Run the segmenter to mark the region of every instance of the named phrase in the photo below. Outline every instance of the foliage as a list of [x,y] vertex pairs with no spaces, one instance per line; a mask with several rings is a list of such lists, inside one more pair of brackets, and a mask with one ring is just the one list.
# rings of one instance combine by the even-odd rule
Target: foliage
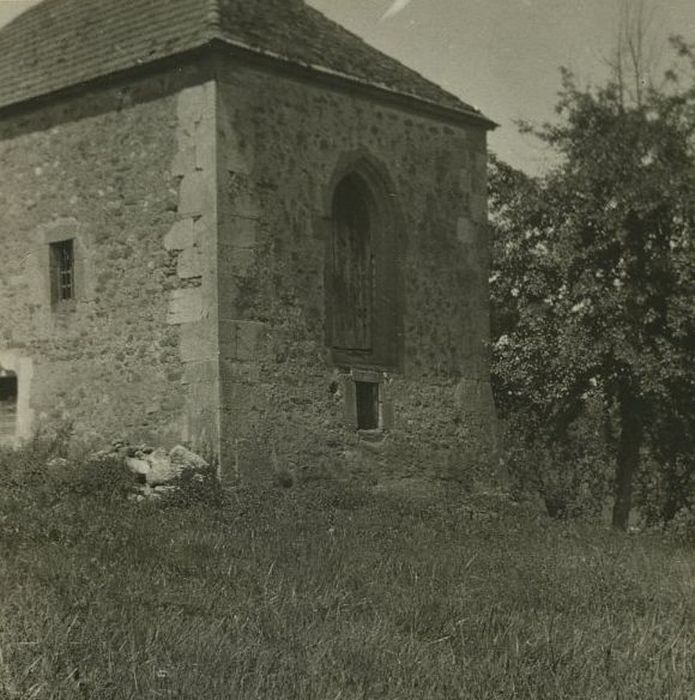
[[673,462],[658,463],[652,454],[646,453],[643,459],[643,464],[637,479],[637,492],[640,509],[646,520],[647,524],[652,525],[669,522],[680,512],[691,510],[695,511],[695,463],[682,457],[676,458]]
[[[661,465],[695,459],[695,317],[692,313],[695,284],[695,86],[692,80],[695,56],[682,42],[674,41],[678,54],[689,66],[684,85],[674,70],[665,88],[644,90],[639,104],[626,105],[623,94],[614,82],[595,89],[580,89],[571,73],[563,71],[563,87],[557,109],[559,120],[536,131],[538,136],[562,156],[561,164],[543,178],[532,179],[493,158],[490,177],[491,206],[495,237],[492,278],[495,394],[503,414],[527,417],[526,436],[545,449],[554,442],[569,443],[572,427],[586,416],[587,401],[601,401],[616,465],[614,524],[626,528],[632,498],[632,483],[643,449],[649,447]],[[537,425],[545,426],[541,434],[533,433]]]
[[690,545],[695,544],[695,506],[686,507],[678,510],[670,521],[666,525],[666,529],[671,533],[679,540]]
[[50,433],[42,432],[35,434],[29,442],[18,450],[0,449],[0,490],[15,499],[15,503],[22,501],[27,508],[53,508],[71,496],[88,497],[102,501],[122,501],[132,490],[133,478],[121,461],[113,456],[101,457],[91,455],[64,457],[69,451],[71,431],[61,429]]
[[597,411],[589,411],[569,427],[563,442],[549,442],[536,437],[543,434],[544,426],[539,424],[532,427],[529,416],[520,411],[508,415],[505,424],[506,448],[506,461],[511,480],[512,494],[521,501],[528,493],[538,493],[545,504],[548,514],[557,518],[595,517],[600,515],[609,494],[611,459],[602,436]]
[[165,497],[164,502],[166,506],[179,508],[197,505],[220,508],[229,505],[228,498],[220,481],[217,476],[217,468],[215,458],[208,454],[207,459],[209,466],[205,470],[195,469],[185,469],[177,479],[171,483],[175,488],[169,496]]

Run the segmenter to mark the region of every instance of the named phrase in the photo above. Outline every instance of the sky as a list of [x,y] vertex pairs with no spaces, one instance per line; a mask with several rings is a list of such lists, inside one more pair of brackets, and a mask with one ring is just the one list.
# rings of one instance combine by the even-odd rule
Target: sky
[[[618,18],[617,0],[408,0],[306,0],[309,4],[360,36],[375,47],[389,54],[479,109],[501,126],[490,135],[490,147],[504,160],[533,174],[541,173],[552,161],[552,155],[531,136],[519,134],[515,122],[519,119],[536,123],[553,119],[560,82],[559,66],[565,66],[574,71],[582,83],[603,82],[607,73],[605,60],[614,45]],[[695,0],[645,0],[652,13],[651,34],[653,43],[668,57],[667,36],[676,33],[695,43]],[[0,0],[0,26],[37,1],[33,0]]]

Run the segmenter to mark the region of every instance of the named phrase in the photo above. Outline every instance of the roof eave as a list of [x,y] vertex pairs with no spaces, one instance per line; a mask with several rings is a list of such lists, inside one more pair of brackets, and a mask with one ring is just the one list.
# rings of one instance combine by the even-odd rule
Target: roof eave
[[294,59],[220,36],[215,32],[200,43],[173,54],[162,56],[86,80],[57,87],[52,90],[0,105],[0,116],[21,111],[56,98],[80,92],[95,84],[102,84],[115,80],[121,80],[132,74],[170,64],[184,56],[197,55],[209,50],[220,50],[263,63],[268,66],[301,77],[319,78],[322,82],[343,89],[358,90],[366,96],[370,95],[382,101],[396,105],[418,114],[422,114],[455,124],[473,126],[487,130],[496,129],[499,125],[479,112],[455,108],[411,94],[395,90],[385,85],[370,82],[319,65],[303,63]]
[[340,87],[360,90],[364,94],[370,94],[414,111],[438,117],[450,122],[481,127],[487,130],[496,129],[499,125],[480,112],[452,107],[408,93],[395,90],[383,84],[370,82],[342,72],[319,65],[306,63],[272,52],[221,36],[213,36],[209,41],[210,45],[217,48],[224,48],[237,54],[255,57],[277,67],[281,67],[286,71],[319,77],[324,81]]

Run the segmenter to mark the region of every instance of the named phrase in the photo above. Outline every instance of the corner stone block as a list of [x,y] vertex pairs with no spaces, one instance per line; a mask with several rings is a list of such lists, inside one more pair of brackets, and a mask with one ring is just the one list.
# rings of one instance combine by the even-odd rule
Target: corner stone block
[[202,392],[210,392],[210,385],[216,383],[219,377],[219,369],[217,361],[213,359],[186,363],[184,370],[183,383],[189,385],[189,391],[193,395],[198,391],[197,387],[203,387]]
[[179,351],[181,360],[186,363],[193,362],[209,361],[214,359],[216,355],[216,341],[212,324],[204,321],[194,323],[187,323],[181,326],[181,331]]
[[261,216],[257,200],[253,193],[245,189],[240,189],[233,195],[232,202],[232,210],[237,217],[249,219],[257,219]]
[[229,247],[225,246],[220,248],[220,255],[219,259],[220,265],[220,270],[234,276],[246,276],[256,260],[256,253],[254,249],[249,247],[247,248]]
[[245,321],[241,321],[237,323],[237,358],[243,360],[251,360],[256,359],[265,346],[268,335],[268,329],[267,324],[261,322]]
[[230,233],[230,243],[237,248],[250,248],[255,246],[258,241],[258,224],[256,220],[251,218],[234,217],[231,222],[229,227]]
[[197,158],[197,153],[194,145],[180,145],[179,149],[174,157],[171,168],[171,174],[175,177],[182,177],[196,168]]
[[205,216],[202,216],[195,219],[194,224],[195,243],[201,250],[204,255],[208,253],[211,243],[211,235],[214,235],[215,229],[211,227],[209,218]]
[[196,86],[183,89],[179,94],[177,102],[177,116],[179,121],[179,125],[183,128],[190,128],[201,120],[207,99],[206,91],[204,86]]
[[267,412],[269,407],[268,385],[262,383],[258,384],[243,383],[226,380],[220,383],[222,409],[227,415],[227,423],[240,432],[244,432],[254,420],[254,414],[258,415]]
[[209,194],[210,184],[208,181],[211,175],[202,171],[196,171],[186,174],[181,183],[179,197],[179,203],[178,210],[180,215],[191,215],[202,214],[207,208],[209,201]]
[[173,251],[183,250],[193,246],[196,240],[196,235],[194,227],[194,220],[190,217],[176,222],[164,238],[164,246],[166,250]]
[[222,321],[220,328],[220,344],[224,349],[224,354],[231,359],[246,361],[257,360],[266,346],[269,331],[266,323],[251,321]]
[[177,272],[178,277],[182,279],[189,279],[202,277],[203,273],[202,254],[198,247],[191,247],[183,250],[178,257]]
[[207,130],[202,127],[208,126],[207,120],[198,126],[195,164],[195,168],[200,171],[207,171],[209,174],[215,172],[216,164],[216,145],[213,139],[208,136],[212,129],[211,125]]
[[198,287],[193,288],[176,289],[171,292],[167,321],[168,324],[173,325],[196,322],[203,318],[203,298],[201,289]]
[[199,122],[197,122],[196,127],[199,133],[203,130],[208,134],[216,133],[216,119],[217,113],[215,92],[206,91],[205,100],[201,113],[201,118]]
[[252,362],[240,362],[236,360],[230,360],[222,359],[220,363],[220,374],[225,382],[231,382],[241,384],[254,384],[260,382],[262,373],[260,365]]

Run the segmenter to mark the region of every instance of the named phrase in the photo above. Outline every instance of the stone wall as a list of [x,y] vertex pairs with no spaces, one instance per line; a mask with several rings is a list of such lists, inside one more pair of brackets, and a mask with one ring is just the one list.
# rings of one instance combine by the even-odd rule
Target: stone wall
[[[378,479],[394,476],[435,476],[484,481],[489,475],[489,456],[494,443],[494,411],[488,378],[488,243],[486,222],[485,135],[482,129],[448,125],[340,91],[230,63],[224,66],[219,89],[219,287],[223,460],[229,472],[250,479],[267,477],[274,468],[302,472],[308,479],[322,471]],[[348,367],[337,367],[325,342],[324,261],[326,236],[330,234],[330,204],[337,173],[361,158],[386,175],[392,207],[399,212],[398,241],[402,319],[401,357],[398,368],[374,367],[381,381],[386,436],[359,436],[354,426],[354,386]]]
[[[64,418],[73,421],[80,436],[102,444],[115,436],[167,446],[183,441],[198,449],[220,450],[225,475],[250,480],[270,478],[278,470],[312,478],[327,474],[377,480],[408,476],[487,480],[495,433],[494,409],[488,379],[488,254],[485,196],[485,132],[480,128],[446,124],[338,89],[220,58],[108,84],[0,117],[0,366],[18,374],[18,438],[40,425]],[[399,315],[383,332],[398,337],[370,366],[353,366],[327,347],[327,306],[324,291],[326,243],[332,231],[331,205],[335,183],[357,162],[369,172],[392,217],[386,254],[396,257],[386,289],[397,290]],[[68,303],[51,303],[49,246],[69,238],[74,240],[76,298]],[[356,431],[356,381],[380,382],[379,414],[386,431],[367,434]]]
[[[79,437],[101,443],[118,436],[164,444],[216,440],[216,400],[211,409],[210,392],[217,392],[215,273],[214,87],[204,66],[140,77],[0,115],[0,363],[17,372],[22,420],[17,435],[25,438],[39,425],[63,419],[73,421]],[[49,244],[73,238],[75,254],[75,299],[52,305],[49,274]]]

